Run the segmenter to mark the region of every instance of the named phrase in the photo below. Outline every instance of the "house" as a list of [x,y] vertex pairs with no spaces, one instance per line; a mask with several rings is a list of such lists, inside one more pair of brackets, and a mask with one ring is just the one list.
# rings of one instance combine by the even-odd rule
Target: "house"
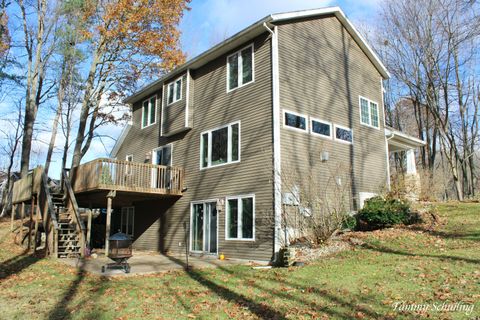
[[382,80],[389,78],[386,68],[338,7],[269,15],[150,84],[126,99],[132,107],[132,121],[123,131],[111,153],[112,159],[98,159],[63,172],[64,194],[56,195],[58,206],[65,206],[62,223],[57,223],[53,198],[45,184],[47,179],[41,168],[16,185],[15,205],[35,200],[40,211],[45,230],[51,233],[48,251],[58,256],[82,255],[85,244],[89,242],[89,227],[82,224],[78,207],[97,208],[106,206],[105,248],[107,252],[109,235],[119,230],[133,236],[134,248],[171,253],[223,254],[227,257],[262,260],[275,260],[282,243],[282,207],[289,198],[282,176],[288,171],[298,180],[314,177],[318,184],[328,185],[332,166],[342,165],[347,169],[346,178],[333,177],[337,185],[342,185],[348,179],[348,208],[355,212],[366,199],[389,185],[389,152],[408,151],[408,173],[415,177],[414,149],[423,145],[421,141],[385,126]]
[[389,78],[387,70],[377,56],[338,7],[269,15],[125,99],[133,109],[132,122],[123,132],[111,154],[118,160],[182,167],[185,171],[185,189],[181,197],[173,199],[158,199],[134,202],[120,209],[113,219],[130,219],[135,248],[175,252],[185,252],[185,245],[192,252],[216,254],[221,252],[230,257],[265,260],[270,260],[279,249],[281,233],[280,226],[282,200],[281,169],[294,165],[299,175],[313,175],[326,179],[328,172],[322,157],[327,149],[328,162],[345,162],[349,166],[353,186],[351,192],[351,210],[357,210],[363,200],[389,184],[388,151],[411,150],[420,146],[423,142],[385,127],[382,80]]

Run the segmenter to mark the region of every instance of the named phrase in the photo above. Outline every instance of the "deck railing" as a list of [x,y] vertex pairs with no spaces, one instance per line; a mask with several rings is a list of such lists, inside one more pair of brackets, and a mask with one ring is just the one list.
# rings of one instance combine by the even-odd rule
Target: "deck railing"
[[72,169],[72,186],[75,193],[99,190],[111,190],[131,192],[152,193],[160,194],[181,195],[182,193],[184,181],[184,172],[183,168],[178,167],[157,165],[102,158],[81,165]]

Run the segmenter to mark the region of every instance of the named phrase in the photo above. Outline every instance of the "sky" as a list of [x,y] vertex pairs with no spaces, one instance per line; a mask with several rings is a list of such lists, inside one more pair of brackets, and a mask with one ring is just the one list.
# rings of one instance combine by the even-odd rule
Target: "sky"
[[[340,1],[328,0],[201,0],[192,0],[189,11],[186,11],[180,25],[182,50],[186,53],[188,60],[200,54],[208,49],[252,24],[270,14],[284,12],[318,8],[330,6],[339,6],[355,26],[368,24],[377,13],[379,4],[383,0],[344,0]],[[116,139],[120,136],[123,126],[111,125],[100,129],[99,134],[108,138],[97,139],[92,142],[90,150],[85,156],[82,162],[108,156],[114,145]],[[35,128],[44,130],[38,130],[37,140],[33,145],[31,165],[43,164],[50,135],[51,119],[44,119]],[[51,177],[59,177],[60,173],[61,152],[56,152],[53,157],[50,172]],[[56,146],[60,149],[63,145],[65,139],[58,133]]]

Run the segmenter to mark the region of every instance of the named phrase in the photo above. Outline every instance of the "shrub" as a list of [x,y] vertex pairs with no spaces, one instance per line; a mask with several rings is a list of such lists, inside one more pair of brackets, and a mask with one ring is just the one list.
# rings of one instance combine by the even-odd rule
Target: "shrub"
[[355,230],[357,226],[357,218],[356,216],[348,215],[344,218],[344,220],[342,224],[342,228],[346,229]]
[[392,226],[398,224],[410,224],[415,222],[416,216],[411,210],[409,203],[406,201],[393,198],[384,198],[379,196],[370,199],[366,201],[364,207],[359,212],[357,216],[359,222],[358,226],[362,229],[371,229],[369,230],[379,229]]

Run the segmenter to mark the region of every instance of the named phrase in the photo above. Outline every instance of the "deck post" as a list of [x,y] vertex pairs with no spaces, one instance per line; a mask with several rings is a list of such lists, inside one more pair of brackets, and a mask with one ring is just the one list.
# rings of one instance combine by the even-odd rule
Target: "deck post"
[[33,219],[35,204],[35,197],[32,197],[31,202],[30,214],[29,221],[29,225],[28,244],[28,250],[30,250],[31,249],[32,239]]
[[12,206],[11,217],[11,232],[13,232],[14,228],[14,219],[15,217],[17,204],[13,204]]
[[20,240],[22,243],[23,239],[23,226],[25,214],[25,202],[22,202],[21,209],[21,217],[20,234]]
[[37,202],[36,209],[35,222],[34,240],[33,238],[34,244],[33,249],[33,253],[35,253],[37,248],[38,227],[39,223],[39,218],[41,214],[40,211],[39,201],[39,197],[37,196],[36,198]]
[[88,212],[87,229],[86,241],[86,245],[90,250],[90,242],[91,234],[92,216],[92,207],[90,204],[90,208]]
[[111,221],[112,201],[113,199],[116,195],[116,191],[110,191],[107,196],[107,208],[106,227],[105,246],[105,255],[108,256],[109,248],[109,241],[111,225]]

